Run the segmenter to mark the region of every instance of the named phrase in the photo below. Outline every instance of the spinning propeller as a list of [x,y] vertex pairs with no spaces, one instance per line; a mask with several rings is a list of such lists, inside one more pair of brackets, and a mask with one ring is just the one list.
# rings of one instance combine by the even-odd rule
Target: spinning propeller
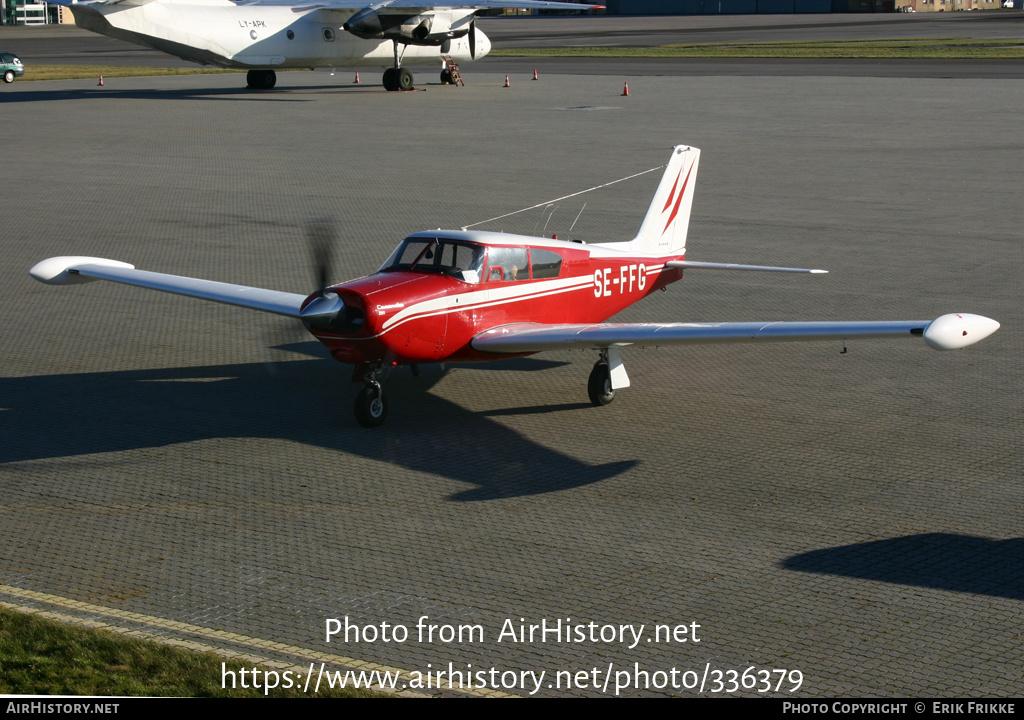
[[318,289],[319,296],[313,300],[301,310],[300,317],[313,326],[324,328],[329,326],[340,318],[344,319],[346,307],[344,301],[337,294],[327,291],[330,285],[329,276],[333,252],[338,236],[335,222],[329,218],[317,218],[306,222],[306,234]]

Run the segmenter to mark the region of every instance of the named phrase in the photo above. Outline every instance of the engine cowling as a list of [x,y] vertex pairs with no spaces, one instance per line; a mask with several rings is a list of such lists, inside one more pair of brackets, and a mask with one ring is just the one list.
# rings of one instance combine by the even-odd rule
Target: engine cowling
[[346,30],[359,38],[393,40],[406,44],[428,46],[439,46],[450,39],[462,37],[469,33],[471,26],[469,22],[460,22],[462,18],[456,20],[451,12],[438,12],[416,15],[375,13],[358,13],[342,26]]

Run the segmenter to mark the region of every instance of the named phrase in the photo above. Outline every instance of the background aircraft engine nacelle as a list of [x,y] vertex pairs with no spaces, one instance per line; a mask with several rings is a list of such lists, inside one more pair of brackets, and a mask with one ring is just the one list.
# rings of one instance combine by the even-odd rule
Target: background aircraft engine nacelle
[[469,23],[453,30],[453,20],[451,12],[442,12],[416,16],[376,13],[362,16],[358,13],[342,26],[347,31],[360,38],[393,40],[412,45],[437,46],[452,38],[462,37],[470,31]]

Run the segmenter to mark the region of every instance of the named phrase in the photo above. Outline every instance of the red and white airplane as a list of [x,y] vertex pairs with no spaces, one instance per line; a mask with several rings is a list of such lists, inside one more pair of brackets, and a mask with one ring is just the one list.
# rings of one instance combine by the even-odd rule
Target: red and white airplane
[[610,404],[617,390],[630,386],[621,355],[621,347],[718,342],[841,340],[853,338],[921,338],[934,349],[958,349],[982,340],[1000,328],[997,321],[981,316],[961,313],[943,315],[932,321],[683,323],[607,323],[603,321],[646,296],[682,278],[686,268],[821,273],[825,270],[695,262],[683,259],[700,153],[695,147],[676,146],[636,237],[627,242],[588,244],[491,232],[442,230],[413,233],[402,242],[376,273],[304,295],[144,271],[124,262],[92,257],[54,257],[36,264],[29,273],[40,282],[69,285],[103,279],[298,318],[338,361],[354,365],[353,380],[365,383],[355,402],[356,420],[367,428],[382,424],[389,408],[380,382],[383,371],[392,366],[457,361],[485,361],[561,349],[594,349],[599,356],[589,377],[588,392],[593,405]]

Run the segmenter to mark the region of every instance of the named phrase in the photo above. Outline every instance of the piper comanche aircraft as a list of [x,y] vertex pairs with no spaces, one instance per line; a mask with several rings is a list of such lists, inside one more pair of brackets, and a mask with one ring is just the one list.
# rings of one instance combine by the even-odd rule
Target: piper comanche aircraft
[[677,323],[603,323],[605,319],[682,277],[686,269],[748,270],[821,273],[825,270],[695,262],[684,258],[700,150],[688,146],[675,147],[636,237],[627,242],[588,244],[492,232],[453,230],[420,231],[405,238],[375,274],[332,286],[324,282],[310,296],[138,270],[124,262],[92,257],[56,257],[40,262],[29,271],[36,280],[52,284],[73,284],[101,279],[235,305],[296,318],[325,345],[336,360],[354,365],[353,380],[365,383],[354,402],[357,422],[369,428],[383,423],[389,409],[380,383],[383,371],[393,366],[456,361],[485,361],[563,349],[592,349],[599,355],[588,380],[588,394],[594,405],[605,405],[630,384],[620,353],[620,347],[719,342],[843,340],[854,338],[920,338],[935,350],[959,349],[988,337],[1000,324],[983,316],[960,313],[946,314],[930,321]]
[[[147,46],[193,62],[227,68],[246,69],[249,88],[270,90],[276,83],[276,69],[387,65],[382,81],[387,90],[411,90],[415,79],[407,64],[441,65],[442,55],[450,56],[455,63],[483,57],[490,51],[490,40],[475,26],[476,15],[506,8],[531,9],[583,10],[604,7],[600,5],[528,0],[433,0],[427,5],[410,5],[402,0],[189,0],[47,0],[70,8],[79,27],[121,40]],[[440,75],[443,82],[452,82],[451,70],[446,64]]]

